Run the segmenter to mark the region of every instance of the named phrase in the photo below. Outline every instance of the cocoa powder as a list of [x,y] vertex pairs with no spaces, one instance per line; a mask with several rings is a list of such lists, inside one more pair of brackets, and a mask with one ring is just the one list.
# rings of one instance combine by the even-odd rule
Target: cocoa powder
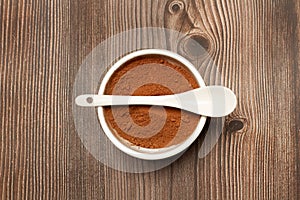
[[[147,148],[160,148],[165,147],[182,142],[192,134],[199,122],[200,116],[175,108],[167,107],[147,106],[116,106],[112,107],[108,106],[104,108],[104,114],[106,122],[114,134],[122,140],[128,141],[130,144]],[[121,66],[118,70],[114,72],[106,86],[104,94],[145,96],[156,95],[167,95],[184,92],[199,87],[198,83],[191,72],[187,68],[177,61],[167,57],[155,55],[148,55],[139,57],[129,61]]]

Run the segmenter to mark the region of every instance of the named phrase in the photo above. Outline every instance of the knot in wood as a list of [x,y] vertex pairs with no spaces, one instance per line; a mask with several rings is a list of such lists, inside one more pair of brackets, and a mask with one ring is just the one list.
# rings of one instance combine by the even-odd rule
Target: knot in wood
[[226,129],[227,127],[227,131],[230,133],[233,133],[243,129],[244,127],[244,120],[242,119],[234,119],[230,121],[229,120],[229,124],[228,122]]
[[185,6],[183,2],[181,1],[172,1],[169,5],[169,12],[172,14],[176,14],[180,12],[184,9]]
[[210,47],[210,40],[203,35],[199,34],[194,34],[189,36],[182,41],[182,43],[181,47],[185,54],[186,54],[190,57],[195,58],[199,58],[208,54],[206,53],[209,52]]

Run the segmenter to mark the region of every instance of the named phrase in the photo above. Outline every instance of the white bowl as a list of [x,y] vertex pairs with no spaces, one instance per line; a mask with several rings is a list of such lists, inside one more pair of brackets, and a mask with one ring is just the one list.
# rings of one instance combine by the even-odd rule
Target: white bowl
[[[159,148],[155,149],[145,148],[132,145],[126,145],[124,141],[120,141],[120,138],[116,137],[112,132],[106,122],[103,111],[103,107],[98,107],[98,116],[101,125],[105,133],[112,143],[119,149],[125,153],[129,155],[140,159],[151,160],[156,160],[168,158],[180,153],[187,149],[196,139],[199,135],[203,128],[206,121],[206,117],[201,115],[197,126],[193,133],[185,140],[178,144],[163,148]],[[167,50],[157,49],[146,49],[133,52],[123,57],[112,66],[108,71],[104,77],[101,83],[98,94],[100,95],[104,94],[105,88],[110,78],[115,71],[126,62],[130,60],[139,56],[146,55],[161,55],[172,58],[176,60],[185,66],[194,76],[201,88],[206,86],[201,76],[195,67],[188,60],[181,56],[173,52]]]

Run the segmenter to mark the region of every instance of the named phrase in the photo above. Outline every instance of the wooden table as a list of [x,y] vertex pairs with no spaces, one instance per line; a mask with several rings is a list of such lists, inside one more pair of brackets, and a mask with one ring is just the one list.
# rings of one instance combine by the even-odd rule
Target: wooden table
[[[184,1],[108,0],[72,0],[35,1],[29,0],[1,0],[0,5],[0,111],[1,115],[0,128],[0,199],[245,199],[300,199],[300,149],[299,145],[300,131],[300,70],[299,66],[300,12],[300,2],[296,0],[241,1],[211,0]],[[223,84],[233,89],[238,97],[238,108],[227,118],[224,130],[218,142],[209,155],[202,159],[197,159],[198,141],[178,160],[169,166],[158,171],[141,174],[132,174],[117,171],[105,166],[95,159],[83,146],[75,130],[72,113],[72,85],[79,67],[86,55],[102,41],[113,35],[133,28],[150,26],[170,28],[188,34],[194,27],[202,30],[201,42],[210,48],[210,53],[220,69],[224,79]]]

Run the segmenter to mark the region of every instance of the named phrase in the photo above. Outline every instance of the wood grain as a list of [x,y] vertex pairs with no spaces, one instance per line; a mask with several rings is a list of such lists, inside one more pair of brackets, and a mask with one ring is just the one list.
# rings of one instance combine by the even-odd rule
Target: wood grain
[[[284,1],[190,0],[149,1],[143,0],[127,1],[123,0],[105,1],[90,0],[58,1],[35,1],[31,0],[9,1],[1,0],[0,5],[0,111],[1,115],[0,132],[0,199],[300,199],[300,102],[299,38],[300,2],[296,0]],[[202,159],[198,159],[197,153],[201,143],[201,138],[178,160],[171,165],[158,171],[144,174],[134,174],[119,172],[105,166],[95,159],[82,145],[74,127],[71,104],[72,85],[79,67],[86,55],[103,40],[120,32],[134,28],[151,26],[171,28],[201,38],[200,42],[206,43],[210,54],[219,68],[223,78],[223,84],[233,89],[238,97],[238,106],[234,113],[226,118],[226,125],[220,139],[209,155]]]

